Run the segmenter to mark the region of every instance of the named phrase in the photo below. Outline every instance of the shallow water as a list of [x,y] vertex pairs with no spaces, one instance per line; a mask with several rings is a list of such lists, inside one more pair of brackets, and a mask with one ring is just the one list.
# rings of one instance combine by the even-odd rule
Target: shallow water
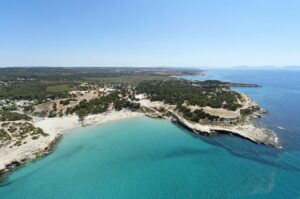
[[[73,130],[73,133],[66,135],[53,153],[44,158],[29,164],[12,173],[0,186],[0,198],[10,199],[15,198],[108,198],[239,198],[296,198],[300,196],[300,180],[299,125],[300,73],[252,71],[247,73],[242,71],[210,71],[209,78],[259,84],[264,87],[257,88],[238,89],[250,95],[270,113],[261,120],[264,124],[277,131],[284,149],[278,150],[264,146],[255,144],[237,137],[223,135],[212,137],[197,136],[173,124],[167,120],[157,120],[144,117],[124,120],[112,123]],[[280,130],[278,126],[282,127],[286,130]]]

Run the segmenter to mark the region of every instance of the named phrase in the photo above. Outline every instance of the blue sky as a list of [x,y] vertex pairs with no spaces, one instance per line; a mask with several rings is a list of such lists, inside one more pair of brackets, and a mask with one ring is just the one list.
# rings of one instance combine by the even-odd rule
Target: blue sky
[[300,0],[294,0],[138,0],[0,0],[0,66],[23,66],[28,65],[37,66],[41,65],[54,66],[192,66],[226,66],[249,65],[257,66],[268,65],[300,65]]

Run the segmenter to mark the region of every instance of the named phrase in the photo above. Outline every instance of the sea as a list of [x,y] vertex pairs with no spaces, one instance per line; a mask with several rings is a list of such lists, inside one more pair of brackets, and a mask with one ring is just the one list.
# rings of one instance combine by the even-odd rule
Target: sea
[[233,82],[248,83],[254,83],[262,86],[255,88],[232,88],[247,94],[269,112],[256,122],[271,129],[279,136],[280,149],[256,144],[238,137],[226,135],[220,135],[208,137],[194,134],[167,120],[139,117],[71,130],[63,138],[52,153],[47,156],[31,162],[8,174],[2,181],[0,185],[0,199],[64,199],[68,198],[77,199],[81,198],[120,199],[169,199],[232,198],[279,199],[288,198],[295,199],[300,198],[300,70],[207,70],[205,76],[184,76],[184,78],[195,80],[213,79]]

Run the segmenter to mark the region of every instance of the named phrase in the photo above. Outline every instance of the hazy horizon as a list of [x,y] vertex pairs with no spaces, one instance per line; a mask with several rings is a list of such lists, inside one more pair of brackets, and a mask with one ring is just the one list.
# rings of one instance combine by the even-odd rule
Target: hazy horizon
[[48,68],[46,67],[55,68],[73,68],[79,67],[77,68],[84,67],[89,67],[94,68],[92,67],[99,68],[115,68],[113,67],[118,68],[186,68],[205,69],[251,69],[300,69],[300,66],[295,65],[287,66],[91,66],[87,65],[77,66],[53,66],[49,65],[41,66],[36,65],[30,66],[31,65],[25,66],[19,65],[21,66],[0,66],[0,68],[22,68],[26,67],[31,68]]

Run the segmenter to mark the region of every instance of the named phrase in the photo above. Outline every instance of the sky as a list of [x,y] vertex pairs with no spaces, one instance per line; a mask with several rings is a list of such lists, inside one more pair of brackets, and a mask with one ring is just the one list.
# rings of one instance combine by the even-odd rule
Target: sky
[[274,66],[300,65],[300,0],[295,0],[0,0],[0,66],[208,66],[238,66],[242,65],[255,66],[276,65]]

